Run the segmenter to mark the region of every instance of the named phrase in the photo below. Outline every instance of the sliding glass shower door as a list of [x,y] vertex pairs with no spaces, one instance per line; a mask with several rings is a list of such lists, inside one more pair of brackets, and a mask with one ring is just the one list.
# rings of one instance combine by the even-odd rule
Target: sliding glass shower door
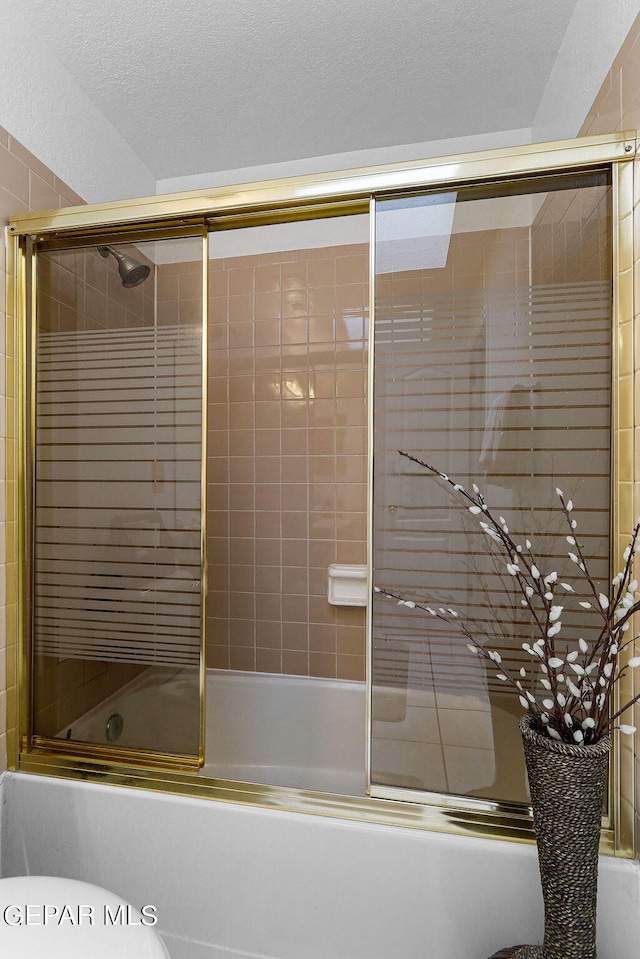
[[142,750],[197,759],[200,751],[201,586],[202,338],[202,237],[57,250],[53,244],[38,253],[32,359],[34,437],[33,466],[34,484],[32,625],[33,633],[33,733],[36,739],[61,739],[124,750]]
[[[451,794],[526,803],[527,791],[517,723],[522,710],[517,698],[467,648],[468,639],[458,627],[461,619],[517,673],[529,657],[521,645],[531,639],[527,615],[513,589],[513,580],[495,560],[486,535],[452,489],[402,453],[428,463],[470,490],[475,482],[497,516],[502,516],[518,541],[532,540],[545,569],[572,580],[556,486],[574,501],[585,548],[596,576],[606,583],[609,577],[612,434],[612,192],[607,172],[525,180],[379,200],[376,204],[374,374],[373,585],[372,646],[371,790],[374,795]],[[595,632],[591,619],[577,605],[562,618],[589,641]],[[443,609],[443,619],[399,602],[398,598]]]

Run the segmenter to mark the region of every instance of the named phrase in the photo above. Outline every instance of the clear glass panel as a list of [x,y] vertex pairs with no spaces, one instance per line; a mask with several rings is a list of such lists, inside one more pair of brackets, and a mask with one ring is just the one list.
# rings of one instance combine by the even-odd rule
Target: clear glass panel
[[205,775],[363,796],[365,783],[365,582],[360,606],[335,606],[328,603],[328,568],[333,564],[366,564],[366,394],[369,234],[369,218],[365,215],[252,227],[210,234],[208,474],[207,732]]
[[[458,609],[482,642],[498,650],[516,671],[528,659],[520,644],[532,638],[526,612],[490,557],[486,538],[476,521],[434,477],[399,455],[400,449],[430,463],[467,487],[476,482],[490,505],[519,537],[529,535],[545,568],[572,577],[555,487],[575,501],[582,542],[598,579],[609,577],[612,263],[610,185],[602,173],[380,201],[376,207],[373,583],[406,598]],[[373,649],[372,783],[418,790],[527,802],[527,794],[517,721],[523,707],[466,647],[467,639],[456,628],[378,594],[374,598]],[[590,619],[575,612],[563,616],[567,634],[589,638]]]
[[37,326],[35,342],[35,420],[33,562],[34,735],[197,757],[199,745],[199,671],[201,640],[201,573],[202,239],[191,238],[116,246],[40,252],[37,262]]

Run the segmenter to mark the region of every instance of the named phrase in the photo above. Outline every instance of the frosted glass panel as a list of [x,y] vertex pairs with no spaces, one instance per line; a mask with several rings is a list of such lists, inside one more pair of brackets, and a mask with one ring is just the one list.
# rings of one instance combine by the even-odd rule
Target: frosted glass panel
[[[536,552],[552,570],[563,520],[554,491],[559,485],[580,509],[580,530],[595,575],[606,580],[609,572],[612,270],[610,188],[602,173],[377,202],[376,221],[373,542],[374,584],[408,598],[454,607],[473,623],[474,632],[518,669],[526,656],[520,643],[531,638],[527,618],[487,554],[486,539],[473,518],[436,479],[399,455],[400,449],[430,463],[468,487],[475,481],[498,516],[503,514],[512,530],[535,537]],[[375,594],[373,618],[372,783],[376,785],[526,802],[527,795],[517,722],[522,707],[466,648],[466,638],[453,627]],[[568,629],[581,624],[579,614],[564,616]]]
[[[34,733],[39,735],[180,754],[197,754],[199,725],[198,692],[201,638],[201,527],[200,508],[202,360],[201,239],[43,252],[38,257],[36,361],[33,629],[34,633]],[[189,275],[182,275],[185,244],[190,247]],[[166,697],[170,712],[153,708],[158,696]]]

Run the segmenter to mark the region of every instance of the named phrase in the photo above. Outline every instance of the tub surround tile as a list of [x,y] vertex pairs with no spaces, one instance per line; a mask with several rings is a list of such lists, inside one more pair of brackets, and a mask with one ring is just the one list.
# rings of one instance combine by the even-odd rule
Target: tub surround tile
[[[211,668],[230,669],[230,647],[227,640],[222,646],[214,642],[210,642],[207,648],[208,663]],[[216,635],[215,630],[209,630],[209,636],[215,639]]]
[[373,737],[373,759],[372,782],[386,785],[399,786],[422,790],[426,789],[446,791],[447,785],[442,748],[439,744],[433,744],[404,740]]
[[256,652],[256,670],[260,672],[278,673],[282,673],[282,652],[280,648],[268,649],[257,647]]
[[255,648],[252,644],[250,647],[242,647],[231,645],[229,649],[229,668],[240,670],[254,671],[256,668],[256,653]]
[[24,204],[29,204],[29,166],[8,148],[0,146],[0,182],[7,191]]
[[39,175],[32,169],[29,170],[29,205],[32,210],[37,210],[52,209],[60,205],[60,195],[54,188],[53,184]]
[[[46,208],[50,209],[85,202],[76,194],[45,165],[4,129],[0,127],[0,218],[6,224],[8,216]],[[15,687],[13,681],[15,675],[14,616],[10,625],[11,633],[8,650],[6,628],[0,637],[0,656],[7,660],[0,685],[3,691],[8,683],[9,714],[13,723],[12,704],[15,700]],[[59,302],[50,296],[51,312],[51,329],[57,329],[74,321],[73,311],[63,310]],[[0,736],[0,771],[6,767],[6,750],[8,741],[11,748],[15,741],[15,729],[11,723],[5,734],[5,715],[3,698],[2,709],[2,732]],[[0,254],[0,302],[4,305],[5,269],[6,265],[4,245]],[[3,462],[0,480],[4,488],[5,467]],[[14,388],[12,383],[5,384],[3,375],[2,390]],[[1,602],[4,612],[6,599],[3,594]],[[2,329],[4,333],[4,312],[2,312]]]
[[[640,16],[634,23],[620,49],[580,130],[580,135],[588,135],[640,128],[640,32]],[[640,751],[637,746],[638,734],[636,734],[636,796],[640,787]],[[636,229],[635,237],[636,249],[634,253],[634,269],[637,280],[640,260],[640,253],[637,248],[638,234]],[[640,834],[639,821],[636,814],[636,855],[640,850]],[[638,301],[634,306],[634,320],[638,322]],[[638,356],[635,357],[635,367],[638,368]],[[634,216],[637,220],[637,213],[634,209]]]
[[309,640],[308,635],[310,627],[303,623],[289,622],[284,622],[282,625],[281,641],[283,650],[296,650],[300,652],[308,650],[309,646]]
[[492,750],[494,745],[493,728],[490,711],[485,710],[449,709],[441,708],[438,712],[441,740],[444,745],[462,746]]
[[342,655],[347,655],[364,658],[365,654],[365,644],[364,625],[365,611],[362,609],[362,621],[356,625],[352,625],[340,624],[337,628],[337,645],[340,650]]
[[446,791],[455,795],[465,795],[494,785],[496,770],[496,758],[494,749],[444,745],[443,750],[447,787]]
[[282,670],[283,674],[298,675],[309,675],[309,655],[307,651],[303,650],[282,649]]
[[309,675],[314,677],[337,678],[337,664],[336,657],[332,652],[312,651],[309,654]]
[[[326,600],[326,569],[331,562],[362,562],[365,551],[366,464],[365,459],[367,357],[364,326],[368,276],[368,246],[360,244],[271,255],[212,259],[210,266],[210,285],[219,315],[229,315],[229,338],[212,337],[210,352],[215,379],[209,398],[228,407],[228,438],[225,445],[239,461],[227,464],[215,459],[211,477],[218,484],[228,478],[231,509],[229,552],[237,563],[251,544],[258,564],[255,579],[256,599],[255,662],[276,664],[278,647],[283,672],[358,679],[364,676],[364,618],[351,619],[349,610],[332,608]],[[229,583],[229,598],[240,589],[244,601],[251,602],[237,577]],[[220,494],[216,487],[209,486],[209,509]],[[214,415],[210,406],[210,418],[223,423],[224,411]],[[238,354],[244,350],[242,369],[237,364]],[[269,627],[281,622],[279,633]],[[216,504],[214,514],[226,507]]]
[[288,595],[283,593],[282,600],[282,618],[283,622],[301,623],[307,625],[309,624],[309,599],[306,593],[302,594],[294,594]]
[[[379,695],[374,693],[373,726],[373,738],[378,739],[395,739],[436,744],[440,743],[440,730],[438,720],[438,711],[434,708],[413,706],[405,707],[394,716],[392,701],[389,709],[385,702],[379,702]],[[376,717],[390,715],[389,720]]]

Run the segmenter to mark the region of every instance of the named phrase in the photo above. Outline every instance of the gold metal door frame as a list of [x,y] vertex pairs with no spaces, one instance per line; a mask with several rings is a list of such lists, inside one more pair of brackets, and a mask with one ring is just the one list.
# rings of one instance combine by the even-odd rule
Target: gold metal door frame
[[[21,399],[17,406],[16,430],[18,461],[22,470],[22,478],[18,486],[17,511],[21,560],[18,570],[19,586],[17,607],[18,635],[23,639],[17,650],[19,727],[16,738],[20,750],[77,757],[113,764],[138,765],[180,770],[199,768],[204,763],[206,722],[205,605],[207,573],[206,511],[207,457],[202,455],[200,473],[200,624],[198,688],[199,694],[198,747],[193,755],[170,754],[148,748],[140,749],[73,741],[35,734],[33,728],[33,662],[31,638],[33,634],[33,603],[29,602],[33,571],[29,566],[29,522],[34,506],[34,485],[31,475],[36,462],[35,433],[37,338],[36,334],[38,253],[98,245],[100,239],[113,243],[112,235],[60,237],[55,233],[38,241],[29,236],[21,236],[16,248],[11,251],[23,280],[16,292],[18,296],[16,315],[25,321],[17,323],[19,352],[16,374]],[[191,224],[185,231],[183,224],[171,229],[135,231],[126,235],[124,242],[149,241],[200,236],[202,245],[202,320],[201,347],[202,409],[201,436],[202,451],[206,450],[207,426],[207,316],[209,231],[203,223],[199,226]],[[8,747],[8,762],[12,753]]]
[[[634,161],[630,160],[603,166],[611,173],[612,268],[613,286],[611,331],[612,353],[611,388],[611,492],[612,502],[610,532],[611,576],[617,571],[616,557],[621,557],[628,544],[635,520],[633,488],[634,425],[633,366],[634,321],[633,316],[633,205]],[[612,737],[611,772],[608,785],[607,814],[603,817],[602,850],[632,856],[634,847],[634,821],[633,817],[635,782],[634,750],[631,737],[616,735]],[[373,616],[369,606],[367,628],[368,681],[367,688],[367,779],[371,795],[378,799],[421,803],[451,810],[458,809],[462,805],[487,814],[518,808],[519,804],[474,798],[372,782],[371,750],[372,736]],[[368,569],[369,581],[373,583],[373,501],[374,435],[375,299],[371,297],[369,325],[369,442]],[[375,290],[376,201],[389,199],[391,195],[386,193],[371,198],[370,221],[370,285]],[[632,700],[634,693],[633,670],[626,670],[616,690],[616,703]],[[452,183],[433,190],[420,191],[420,196],[435,194],[455,188]],[[486,181],[473,181],[490,185],[497,182],[491,178]],[[513,179],[514,191],[517,195],[517,180]],[[553,180],[553,171],[549,170],[549,178]],[[565,167],[556,171],[561,176]],[[575,169],[571,173],[585,172]],[[629,648],[626,659],[632,654]]]

